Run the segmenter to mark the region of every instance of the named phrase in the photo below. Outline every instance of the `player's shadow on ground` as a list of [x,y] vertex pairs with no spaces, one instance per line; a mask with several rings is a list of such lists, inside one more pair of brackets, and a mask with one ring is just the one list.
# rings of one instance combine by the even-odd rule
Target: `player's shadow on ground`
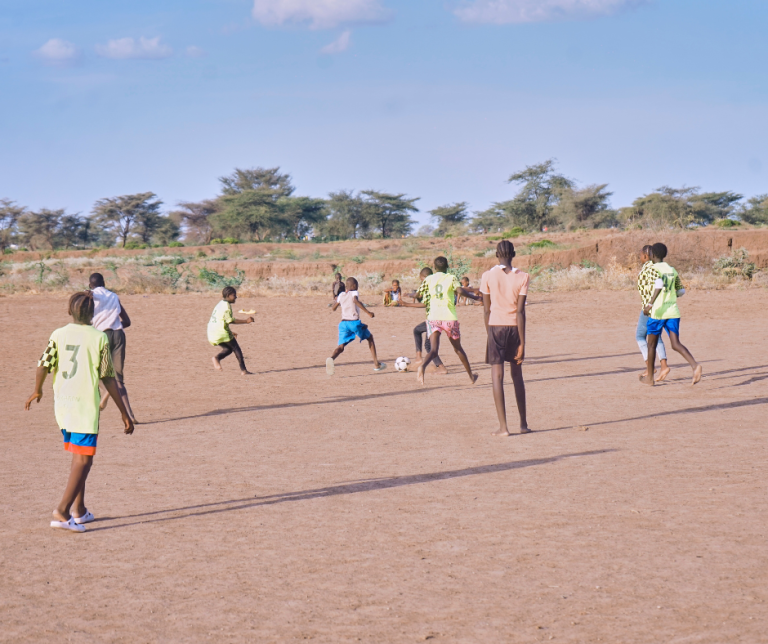
[[[113,525],[88,527],[88,532],[126,527],[134,525],[183,519],[296,501],[304,501],[327,497],[384,490],[406,486],[477,475],[497,473],[552,463],[568,458],[592,456],[619,451],[615,449],[604,449],[560,455],[545,458],[517,461],[431,473],[360,480],[327,487],[288,493],[223,501],[116,517],[103,518],[98,522],[155,517]],[[184,513],[171,516],[156,516],[169,513]]]
[[[585,426],[591,427],[643,420],[656,419],[668,416],[708,412],[718,410],[725,410],[751,406],[768,404],[768,397],[750,399],[749,400],[735,401],[727,403],[722,403],[674,410],[621,419],[584,423]],[[572,426],[540,430],[536,430],[532,433],[540,433],[556,431],[560,431],[574,428]]]

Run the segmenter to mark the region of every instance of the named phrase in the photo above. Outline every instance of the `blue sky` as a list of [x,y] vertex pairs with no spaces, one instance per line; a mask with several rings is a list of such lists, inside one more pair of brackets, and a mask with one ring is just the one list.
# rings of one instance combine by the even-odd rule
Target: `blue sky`
[[33,208],[47,207],[87,213],[97,198],[153,190],[171,208],[177,201],[205,199],[218,193],[218,177],[237,167],[280,166],[292,175],[299,194],[319,197],[338,189],[377,189],[419,196],[422,212],[453,201],[468,201],[474,211],[515,194],[505,180],[522,167],[556,156],[561,171],[582,184],[609,183],[616,208],[664,184],[698,186],[705,190],[733,190],[748,196],[768,191],[768,2],[753,0],[371,0],[160,0],[119,3],[90,0],[0,0],[0,195]]

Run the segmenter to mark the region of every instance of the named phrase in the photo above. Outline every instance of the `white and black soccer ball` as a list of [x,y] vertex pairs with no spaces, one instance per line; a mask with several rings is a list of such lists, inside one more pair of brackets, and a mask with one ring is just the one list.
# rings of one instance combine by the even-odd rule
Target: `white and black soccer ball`
[[394,364],[396,371],[401,372],[406,372],[411,362],[409,358],[403,356],[397,358]]

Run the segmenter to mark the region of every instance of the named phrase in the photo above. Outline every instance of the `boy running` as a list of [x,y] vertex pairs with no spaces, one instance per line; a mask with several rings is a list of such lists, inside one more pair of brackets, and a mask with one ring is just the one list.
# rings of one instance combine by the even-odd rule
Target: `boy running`
[[[428,354],[431,350],[431,344],[429,336],[427,321],[425,320],[413,328],[413,333],[418,363],[412,365],[417,367],[423,362],[422,352],[422,346]],[[428,291],[421,302],[406,303],[403,299],[400,306],[416,308],[425,308],[426,317],[430,311],[430,300]],[[438,374],[445,375],[449,372],[442,362],[439,355],[435,355],[432,362]],[[422,281],[433,273],[432,268],[426,267],[421,270],[419,275]],[[426,340],[422,339],[423,334],[426,334]],[[413,296],[415,301],[416,295],[414,292]]]
[[648,348],[647,373],[640,376],[640,381],[644,384],[654,386],[654,368],[657,342],[664,329],[666,329],[673,348],[685,358],[693,370],[692,386],[696,384],[702,379],[702,367],[696,361],[690,352],[679,340],[680,314],[676,299],[686,293],[676,270],[664,261],[667,255],[667,247],[661,243],[656,243],[651,247],[652,260],[659,277],[655,280],[654,291],[649,302],[644,308],[644,313],[651,316],[648,322]]
[[[644,309],[651,299],[656,281],[660,277],[651,260],[652,245],[645,245],[641,252],[642,267],[637,280],[637,287],[643,302],[636,329],[636,340],[646,364],[648,358],[647,329],[649,317],[645,314]],[[661,365],[661,369],[657,381],[663,381],[670,372],[667,361],[666,350],[661,336],[657,347],[657,351]]]
[[251,316],[246,319],[235,319],[232,310],[232,305],[237,301],[237,293],[235,287],[227,286],[222,291],[222,300],[214,309],[207,328],[207,336],[210,343],[214,346],[222,347],[221,352],[212,358],[214,369],[222,371],[221,360],[234,353],[238,361],[242,375],[254,375],[246,367],[240,346],[237,341],[237,335],[228,328],[232,324],[246,324],[253,323],[255,319]]
[[483,294],[484,316],[487,335],[486,363],[491,365],[493,393],[500,429],[492,434],[500,436],[509,436],[506,417],[505,397],[503,383],[505,362],[509,362],[520,419],[520,433],[530,433],[527,422],[526,396],[522,370],[525,353],[525,326],[526,322],[525,307],[530,276],[511,265],[515,252],[513,243],[505,239],[497,245],[496,256],[500,263],[482,275],[480,289]]
[[417,293],[417,299],[423,301],[428,295],[430,304],[430,309],[427,323],[432,347],[417,370],[417,378],[420,384],[424,385],[424,374],[426,368],[439,352],[440,334],[445,333],[462,363],[469,377],[472,384],[476,383],[478,376],[472,372],[467,356],[461,345],[460,338],[460,329],[455,310],[455,304],[456,294],[475,297],[463,288],[455,276],[447,272],[449,267],[447,258],[440,256],[434,260],[435,272],[424,280]]
[[386,364],[378,361],[374,338],[367,326],[360,321],[359,310],[361,309],[373,319],[375,314],[371,312],[358,300],[358,281],[353,277],[348,277],[345,292],[340,293],[332,307],[332,312],[341,307],[342,311],[342,320],[339,325],[339,336],[338,345],[331,356],[326,361],[326,371],[328,375],[333,375],[335,371],[335,365],[334,361],[344,350],[346,345],[353,341],[357,335],[361,342],[367,339],[374,363],[374,371],[378,372],[386,369]]
[[51,527],[84,533],[85,524],[95,520],[93,513],[87,510],[84,499],[85,485],[96,449],[99,426],[100,404],[99,380],[103,383],[121,413],[125,434],[133,434],[134,425],[125,407],[115,379],[108,339],[105,334],[91,326],[94,310],[94,300],[91,291],[73,294],[69,302],[69,312],[74,322],[52,332],[47,347],[38,364],[34,393],[26,401],[25,408],[28,412],[33,401],[39,402],[43,395],[42,387],[48,373],[52,372],[56,419],[64,439],[64,449],[73,454],[69,479],[59,506],[53,512]]

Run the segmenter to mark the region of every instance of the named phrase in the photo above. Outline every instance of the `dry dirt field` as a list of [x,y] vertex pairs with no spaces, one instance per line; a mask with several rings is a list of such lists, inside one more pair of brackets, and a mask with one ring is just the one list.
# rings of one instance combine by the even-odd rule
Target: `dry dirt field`
[[704,365],[703,383],[691,388],[689,367],[675,353],[670,381],[652,390],[636,381],[642,363],[633,337],[639,303],[630,292],[537,293],[531,296],[526,374],[532,435],[496,438],[481,310],[467,307],[459,311],[466,349],[481,378],[472,389],[448,346],[441,351],[452,373],[428,377],[426,389],[417,387],[415,374],[397,374],[391,367],[397,355],[413,355],[411,328],[421,320],[421,310],[376,308],[370,325],[388,370],[373,375],[367,347],[355,344],[339,359],[335,377],[327,378],[323,362],[335,345],[338,314],[330,313],[323,298],[241,299],[235,308],[257,308],[257,324],[238,328],[252,377],[241,377],[232,357],[221,374],[213,372],[204,328],[217,296],[125,296],[134,325],[128,331],[127,384],[140,424],[133,436],[124,436],[114,404],[107,407],[87,492],[87,505],[99,518],[83,536],[50,529],[48,523],[70,467],[53,415],[49,381],[42,402],[26,413],[22,404],[33,388],[35,364],[51,330],[67,322],[64,297],[26,296],[0,298],[0,429],[3,445],[0,571],[1,642],[421,642],[768,643],[768,521],[766,418],[768,414],[768,291],[748,291],[692,292],[683,301],[683,341]]

